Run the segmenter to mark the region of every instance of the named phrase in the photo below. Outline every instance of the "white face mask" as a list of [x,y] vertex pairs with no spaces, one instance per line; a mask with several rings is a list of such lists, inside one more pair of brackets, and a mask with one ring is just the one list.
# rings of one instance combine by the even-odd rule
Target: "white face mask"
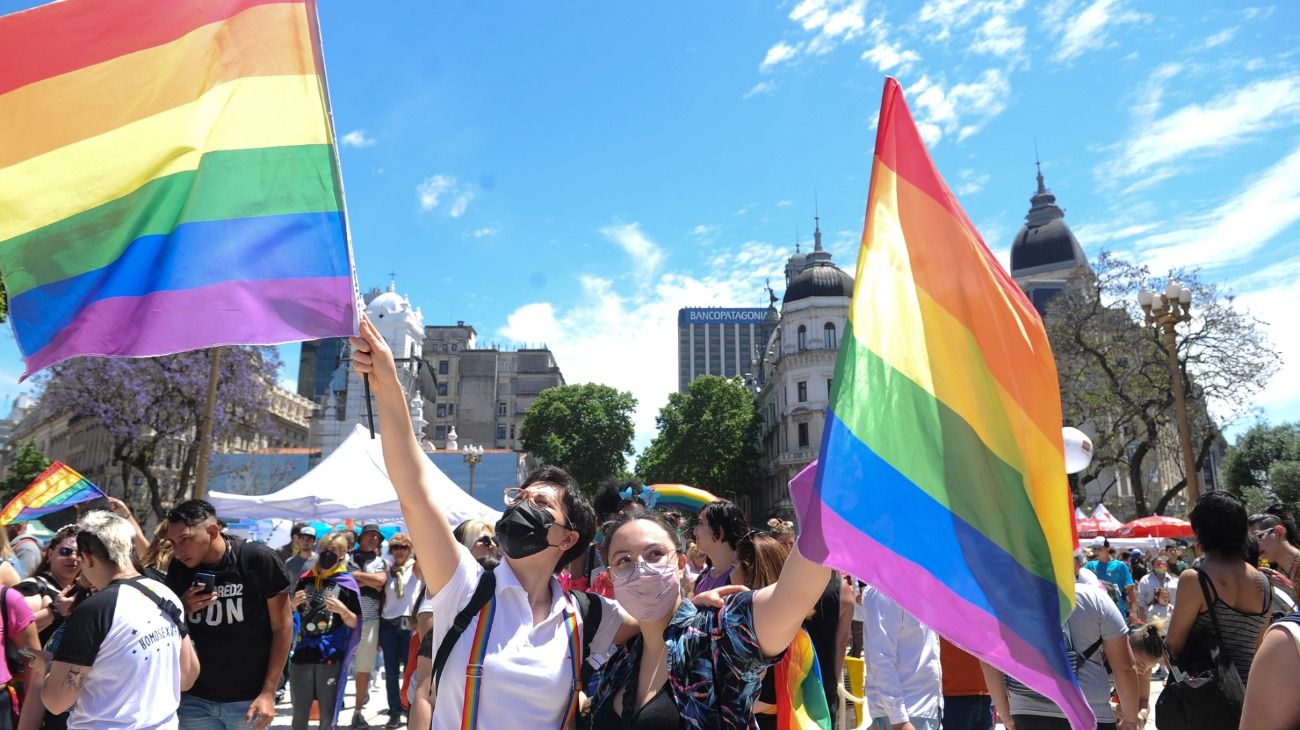
[[680,586],[674,564],[649,564],[639,560],[630,578],[623,581],[614,580],[614,589],[615,599],[628,613],[640,621],[653,621],[661,618],[673,609],[680,594]]

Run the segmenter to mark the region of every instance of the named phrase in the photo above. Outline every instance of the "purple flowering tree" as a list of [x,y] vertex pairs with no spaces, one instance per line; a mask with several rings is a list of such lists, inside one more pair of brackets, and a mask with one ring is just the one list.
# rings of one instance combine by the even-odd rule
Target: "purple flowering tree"
[[[160,519],[166,514],[165,504],[180,502],[189,496],[199,455],[198,435],[204,414],[211,359],[207,351],[194,351],[164,357],[135,359],[82,357],[52,366],[43,382],[43,401],[53,408],[92,420],[105,429],[112,442],[113,463],[120,471],[127,492],[122,496],[135,509],[148,506]],[[271,386],[275,383],[282,363],[273,349],[262,347],[224,347],[220,361],[218,393],[212,427],[214,451],[233,436],[262,434],[271,428],[268,410]],[[130,489],[132,475],[139,474],[146,485],[144,495]]]

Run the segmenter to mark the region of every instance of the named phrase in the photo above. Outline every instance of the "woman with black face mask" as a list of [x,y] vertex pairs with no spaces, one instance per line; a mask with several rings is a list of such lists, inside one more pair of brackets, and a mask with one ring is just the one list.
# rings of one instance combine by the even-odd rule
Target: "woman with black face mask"
[[319,556],[314,567],[304,573],[298,580],[298,590],[293,597],[293,605],[297,614],[297,627],[290,671],[290,686],[293,708],[293,729],[300,730],[307,728],[312,702],[317,701],[320,707],[320,728],[335,728],[343,697],[342,687],[346,682],[348,669],[360,637],[360,588],[347,569],[347,540],[341,533],[332,533],[319,541]]
[[[561,730],[568,727],[579,709],[579,690],[586,657],[606,655],[610,646],[637,633],[636,623],[607,598],[564,592],[556,579],[559,570],[587,548],[595,532],[595,515],[570,475],[556,467],[545,467],[505,494],[504,511],[494,530],[504,558],[493,571],[485,571],[470,551],[456,541],[446,513],[436,502],[430,487],[435,472],[412,430],[407,401],[389,345],[368,320],[363,318],[360,337],[351,338],[353,367],[370,381],[383,436],[382,443],[386,468],[398,496],[433,607],[434,701],[433,730],[473,727],[495,730]],[[442,654],[443,671],[438,675],[438,656]]]

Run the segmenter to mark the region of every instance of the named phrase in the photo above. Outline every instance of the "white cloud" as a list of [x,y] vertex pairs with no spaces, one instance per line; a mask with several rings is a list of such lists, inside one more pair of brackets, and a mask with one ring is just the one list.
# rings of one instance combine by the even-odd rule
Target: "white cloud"
[[1267,324],[1263,328],[1271,344],[1279,353],[1281,366],[1257,400],[1265,408],[1265,416],[1278,420],[1293,420],[1300,411],[1300,338],[1295,337],[1289,317],[1300,308],[1300,256],[1274,264],[1235,282],[1233,287],[1238,294],[1236,302],[1241,308]]
[[945,135],[955,135],[961,141],[978,132],[984,123],[1004,110],[1010,93],[1010,85],[1004,73],[998,69],[986,69],[976,81],[954,85],[946,90],[941,83],[924,76],[909,89],[910,105],[916,115],[918,128],[927,145],[937,144]]
[[1228,42],[1233,38],[1238,30],[1238,27],[1228,27],[1208,37],[1204,43],[1203,48],[1208,49],[1213,48]]
[[[1150,173],[1160,167],[1185,161],[1192,155],[1220,152],[1269,130],[1300,119],[1300,74],[1253,83],[1227,92],[1210,102],[1185,106],[1163,118],[1144,123],[1139,115],[1137,133],[1123,145],[1123,151],[1104,173],[1131,177]],[[1155,112],[1149,102],[1138,110],[1140,114]],[[1162,67],[1171,78],[1169,67]]]
[[494,226],[486,226],[474,230],[471,235],[475,238],[478,239],[486,238],[495,236],[500,230]]
[[1123,8],[1123,0],[1095,0],[1085,7],[1076,11],[1072,2],[1052,2],[1044,12],[1044,23],[1050,33],[1057,36],[1059,45],[1052,58],[1061,62],[1069,62],[1090,51],[1104,48],[1107,44],[1110,30],[1121,25],[1144,21],[1148,16]]
[[452,176],[439,174],[426,179],[417,186],[417,194],[421,209],[427,212],[436,208],[447,193],[456,187],[456,179]]
[[782,199],[775,204],[779,208],[788,208],[793,206],[794,201],[787,199]]
[[1296,146],[1288,155],[1260,174],[1253,176],[1251,184],[1207,213],[1191,215],[1169,224],[1168,229],[1136,241],[1137,245],[1153,262],[1153,268],[1212,267],[1241,262],[1300,219],[1300,146]]
[[712,242],[720,231],[720,226],[714,225],[699,224],[691,229],[691,234],[702,243]]
[[345,146],[360,148],[373,146],[376,142],[376,140],[366,135],[364,129],[359,129],[346,133],[339,141]]
[[1025,43],[1026,27],[1012,24],[1005,15],[994,15],[981,24],[976,34],[976,39],[969,48],[976,53],[1008,58],[1021,56]]
[[882,18],[874,18],[867,30],[872,46],[861,55],[861,59],[872,63],[882,73],[892,72],[899,74],[906,73],[913,64],[921,60],[920,55],[914,51],[903,47],[902,43],[891,41],[889,26]]
[[439,174],[427,178],[417,186],[416,190],[419,203],[422,211],[428,212],[435,209],[446,200],[451,200],[446,209],[449,216],[453,218],[460,218],[466,211],[469,204],[474,198],[474,192],[458,183],[457,178],[451,175]]
[[[503,340],[513,342],[544,342],[552,349],[569,383],[597,382],[632,392],[639,402],[634,419],[638,452],[655,434],[655,416],[678,386],[676,366],[678,309],[690,306],[761,306],[767,301],[763,289],[765,279],[779,280],[788,251],[759,242],[748,242],[709,261],[709,271],[697,277],[668,271],[656,275],[649,286],[630,293],[606,278],[580,277],[580,293],[574,306],[560,308],[549,302],[534,302],[514,310],[497,334]],[[617,367],[610,367],[610,353],[621,353]]]
[[746,100],[757,96],[769,94],[777,89],[777,84],[769,80],[765,80],[757,83],[741,97]]
[[614,224],[600,228],[601,235],[621,248],[632,258],[638,283],[645,285],[650,283],[664,261],[665,255],[662,249],[647,237],[640,227],[639,223],[634,222],[626,224]]
[[957,185],[955,189],[956,194],[961,196],[972,195],[979,192],[990,179],[990,174],[969,169],[964,169],[959,172]]
[[[959,37],[975,37],[969,48],[974,53],[1004,57],[1020,57],[1025,41],[1025,28],[1012,22],[1012,16],[1024,6],[1024,0],[927,0],[918,12],[917,19],[921,24],[937,26],[939,31],[931,33],[934,41],[946,41],[952,37],[954,30],[961,31]],[[978,24],[973,34],[966,30],[967,26]]]
[[797,48],[784,42],[778,42],[768,50],[760,67],[764,70],[769,69],[783,62],[790,60],[796,56],[798,52]]

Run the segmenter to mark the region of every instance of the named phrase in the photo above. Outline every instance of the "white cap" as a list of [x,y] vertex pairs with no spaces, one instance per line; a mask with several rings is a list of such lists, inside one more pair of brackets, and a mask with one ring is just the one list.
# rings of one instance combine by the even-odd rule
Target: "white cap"
[[309,536],[314,538],[317,536],[315,528],[311,526],[305,526],[300,529],[299,534]]
[[1094,537],[1090,543],[1090,547],[1097,548],[1105,547],[1106,540],[1102,537]]

